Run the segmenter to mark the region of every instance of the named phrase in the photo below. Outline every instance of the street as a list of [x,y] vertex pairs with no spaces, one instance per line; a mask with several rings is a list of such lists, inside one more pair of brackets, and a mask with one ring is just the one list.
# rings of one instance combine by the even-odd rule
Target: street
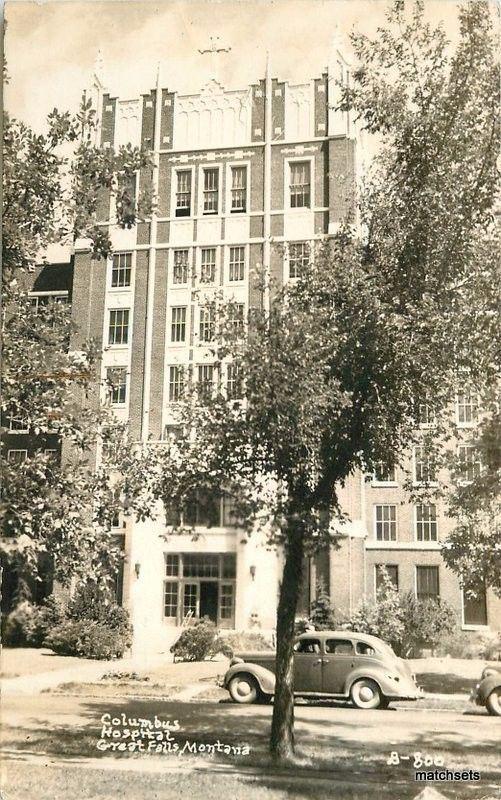
[[[143,699],[102,699],[45,694],[31,697],[9,696],[4,701],[2,746],[5,766],[4,789],[9,800],[55,800],[50,793],[50,771],[63,769],[69,795],[84,799],[120,796],[106,793],[107,784],[117,787],[124,778],[130,788],[136,780],[151,782],[151,793],[142,796],[163,799],[183,796],[177,783],[182,775],[193,797],[220,798],[223,786],[233,785],[232,796],[237,798],[252,785],[252,798],[314,797],[367,798],[374,795],[374,786],[388,785],[388,798],[415,798],[423,784],[415,782],[415,769],[444,768],[480,771],[481,781],[436,785],[444,797],[500,798],[500,759],[501,721],[472,708],[464,713],[397,708],[384,711],[361,711],[342,705],[296,705],[297,764],[286,771],[274,771],[267,757],[267,744],[272,708],[264,705],[242,706],[217,702],[166,702]],[[98,749],[104,719],[122,732],[139,721],[156,719],[158,724],[170,722],[176,729],[171,738],[180,744],[178,752],[151,755]],[[107,776],[92,795],[88,793],[94,771]],[[220,751],[212,752],[208,746],[220,741]],[[221,751],[222,746],[234,748],[230,756]],[[164,783],[154,786],[169,773],[169,786]],[[79,778],[85,767],[85,779]]]

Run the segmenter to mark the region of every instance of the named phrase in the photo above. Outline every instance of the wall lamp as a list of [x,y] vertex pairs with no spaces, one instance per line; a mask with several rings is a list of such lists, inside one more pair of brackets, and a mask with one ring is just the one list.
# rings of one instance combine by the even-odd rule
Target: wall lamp
[[255,565],[251,565],[249,568],[250,574],[253,581],[254,581],[256,572],[256,567]]
[[136,562],[134,566],[134,570],[135,572],[136,578],[139,578],[141,566],[142,565],[138,562]]

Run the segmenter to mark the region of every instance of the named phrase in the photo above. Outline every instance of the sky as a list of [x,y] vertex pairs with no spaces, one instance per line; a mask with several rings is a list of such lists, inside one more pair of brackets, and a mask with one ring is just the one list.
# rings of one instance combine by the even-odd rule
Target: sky
[[[220,36],[220,45],[232,49],[219,57],[219,78],[227,89],[242,89],[265,75],[266,51],[270,52],[272,74],[282,80],[304,82],[319,75],[327,64],[331,39],[336,26],[346,42],[353,28],[372,36],[383,22],[388,0],[244,0],[195,2],[174,0],[133,2],[126,0],[60,0],[29,2],[22,0],[7,0],[5,7],[6,27],[5,50],[10,80],[5,89],[4,103],[10,113],[41,132],[48,112],[54,108],[75,110],[84,87],[89,86],[98,50],[103,51],[106,85],[112,95],[129,100],[155,87],[157,64],[160,64],[162,85],[182,94],[198,92],[208,79],[210,57],[199,54],[198,50],[209,47],[209,35]],[[453,0],[425,0],[426,12],[431,21],[443,21],[448,36],[454,41],[457,30],[457,3]]]

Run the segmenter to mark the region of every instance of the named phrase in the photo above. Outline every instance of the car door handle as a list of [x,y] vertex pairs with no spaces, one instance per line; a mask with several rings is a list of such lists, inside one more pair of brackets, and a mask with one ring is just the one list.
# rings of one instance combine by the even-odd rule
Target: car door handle
[[318,664],[319,664],[323,663],[323,659],[320,658],[318,659],[313,663]]

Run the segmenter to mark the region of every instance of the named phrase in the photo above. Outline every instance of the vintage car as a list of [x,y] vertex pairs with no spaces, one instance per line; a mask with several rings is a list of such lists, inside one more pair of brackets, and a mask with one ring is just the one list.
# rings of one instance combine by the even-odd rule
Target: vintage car
[[501,716],[501,665],[499,668],[487,667],[483,670],[480,681],[471,692],[470,699],[478,705],[485,706],[490,715]]
[[[359,709],[386,708],[390,701],[419,699],[421,693],[407,664],[396,656],[391,647],[377,637],[349,631],[324,631],[306,633],[299,636],[294,647],[294,694],[301,697],[325,697],[349,700]],[[223,685],[236,703],[250,703],[272,699],[275,688],[275,652],[264,651],[235,654],[224,677]]]

